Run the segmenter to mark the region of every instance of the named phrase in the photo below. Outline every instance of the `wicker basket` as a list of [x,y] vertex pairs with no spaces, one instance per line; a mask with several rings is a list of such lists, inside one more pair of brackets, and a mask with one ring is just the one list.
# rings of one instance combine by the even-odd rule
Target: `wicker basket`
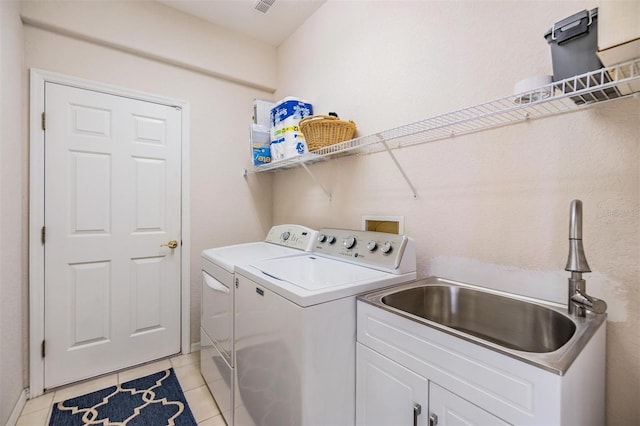
[[333,116],[321,115],[313,115],[302,119],[299,123],[299,127],[305,138],[309,151],[313,151],[344,141],[348,140],[353,138],[356,128],[356,124],[352,121],[345,121]]

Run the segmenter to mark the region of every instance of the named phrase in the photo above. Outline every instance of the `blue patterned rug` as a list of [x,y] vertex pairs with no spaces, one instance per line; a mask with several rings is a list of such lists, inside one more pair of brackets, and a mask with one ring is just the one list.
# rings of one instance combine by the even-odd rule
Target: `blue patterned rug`
[[160,425],[172,425],[197,426],[173,369],[169,369],[101,390],[54,404],[49,424],[51,426],[100,425],[153,426]]

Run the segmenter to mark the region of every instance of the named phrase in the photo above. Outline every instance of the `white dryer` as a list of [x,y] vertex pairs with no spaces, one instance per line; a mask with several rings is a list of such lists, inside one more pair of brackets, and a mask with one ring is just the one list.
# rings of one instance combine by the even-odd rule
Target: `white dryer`
[[416,276],[415,245],[409,237],[382,233],[336,229],[321,229],[312,251],[301,256],[254,261],[247,265],[238,265],[236,269],[235,370],[236,379],[234,416],[236,425],[332,425],[353,425],[355,421],[355,384],[356,296],[361,293],[413,280]]
[[303,254],[311,249],[318,232],[302,225],[276,225],[271,228],[264,241],[227,246],[203,250],[202,255],[201,335],[201,372],[228,425],[233,425],[234,363],[234,342],[233,331],[235,282],[234,277],[236,264],[253,262],[265,259]]

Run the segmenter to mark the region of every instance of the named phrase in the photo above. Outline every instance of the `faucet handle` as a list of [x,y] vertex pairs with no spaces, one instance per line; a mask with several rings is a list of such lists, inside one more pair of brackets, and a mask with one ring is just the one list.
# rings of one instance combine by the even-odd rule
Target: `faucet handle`
[[604,314],[607,310],[607,304],[604,300],[598,299],[588,295],[584,292],[578,288],[576,288],[576,292],[571,298],[571,302],[579,305],[597,314]]

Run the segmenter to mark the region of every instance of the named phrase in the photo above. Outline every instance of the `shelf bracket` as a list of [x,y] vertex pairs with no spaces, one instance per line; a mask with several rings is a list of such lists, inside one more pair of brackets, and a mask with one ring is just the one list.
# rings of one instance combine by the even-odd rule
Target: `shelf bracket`
[[314,175],[308,167],[304,162],[299,163],[309,175],[311,177],[315,184],[319,186],[323,191],[330,201],[332,200],[332,196],[330,192],[316,179]]
[[395,156],[392,151],[389,147],[386,141],[381,135],[377,135],[385,149],[402,175],[412,192],[414,200],[417,196],[417,192],[414,186],[406,173]]

